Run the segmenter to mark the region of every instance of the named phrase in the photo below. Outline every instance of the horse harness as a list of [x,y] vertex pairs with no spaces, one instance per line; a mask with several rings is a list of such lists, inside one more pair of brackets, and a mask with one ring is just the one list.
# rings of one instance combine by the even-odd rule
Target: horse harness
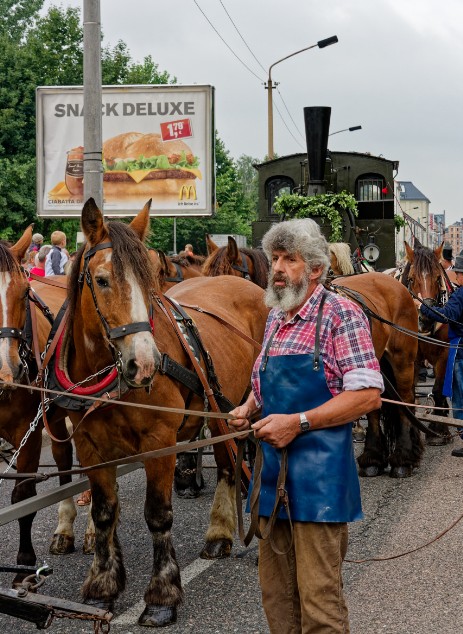
[[[35,307],[39,308],[51,325],[53,322],[54,316],[46,305],[29,285],[25,298],[26,316],[23,328],[19,328],[4,326],[0,328],[0,339],[16,339],[19,341],[18,352],[22,366],[21,373],[17,380],[19,382],[25,377],[27,384],[31,384],[29,373],[29,368],[28,359],[39,364],[40,356],[34,355],[34,345],[37,338],[36,325]],[[26,276],[26,271],[21,267],[21,272]],[[4,391],[0,390],[0,396]]]
[[176,270],[176,276],[174,277],[165,277],[163,281],[168,282],[178,283],[184,281],[182,270],[179,264],[175,262],[172,262]]
[[[109,368],[102,380],[90,388],[76,389],[82,384],[73,384],[60,366],[62,348],[65,328],[69,314],[67,300],[63,305],[54,321],[39,373],[37,383],[51,390],[65,391],[67,393],[52,399],[58,406],[73,411],[86,411],[84,418],[98,407],[107,406],[111,399],[127,394],[130,388],[123,379],[121,359],[112,342],[127,335],[145,331],[154,332],[154,310],[151,301],[149,311],[149,322],[138,322],[111,329],[99,308],[89,268],[90,258],[100,250],[111,248],[112,242],[106,242],[89,249],[84,255],[84,266],[78,281],[80,288],[85,282],[90,290],[95,308],[105,331],[114,360],[115,367]],[[210,354],[206,350],[194,322],[181,306],[171,298],[153,293],[154,298],[173,326],[178,337],[193,366],[193,371],[182,365],[164,353],[159,371],[186,386],[190,392],[186,404],[187,408],[194,394],[204,397],[206,412],[209,405],[214,412],[227,412],[235,406],[223,395]],[[256,347],[261,347],[253,339],[218,316],[196,306],[188,307],[209,314]],[[235,464],[238,451],[235,441],[227,441],[227,447],[232,464]],[[56,440],[49,430],[45,412],[44,394],[42,392],[42,402],[44,423],[51,437]],[[221,433],[229,433],[225,421],[219,420],[218,424]],[[250,473],[246,465],[242,465],[246,478],[250,481]],[[84,382],[99,376],[104,370],[87,378]],[[93,397],[91,401],[80,397],[86,395]],[[103,400],[96,403],[93,399],[101,396]],[[202,359],[204,368],[200,365]],[[185,417],[180,429],[185,423]]]
[[244,254],[240,252],[241,260],[241,266],[237,264],[233,264],[231,265],[232,269],[237,271],[241,273],[243,278],[249,281],[252,281],[251,278],[247,264],[247,260]]

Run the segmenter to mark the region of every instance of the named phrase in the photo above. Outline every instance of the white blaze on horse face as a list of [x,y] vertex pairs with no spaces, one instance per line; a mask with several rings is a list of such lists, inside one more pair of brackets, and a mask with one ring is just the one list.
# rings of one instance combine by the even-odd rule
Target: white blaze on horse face
[[[7,337],[2,337],[0,340],[0,380],[6,382],[12,382],[14,377],[11,355],[11,344],[14,340]],[[8,293],[12,280],[10,273],[6,272],[1,273],[0,286],[0,299],[2,320],[1,325],[2,328],[12,324],[8,324]],[[19,357],[16,361],[19,362]]]
[[[134,383],[139,384],[144,380],[152,378],[157,370],[160,362],[160,354],[155,343],[151,332],[145,331],[133,334],[130,338],[130,349],[129,353],[136,364],[137,368],[137,372],[133,380]],[[149,322],[149,316],[145,301],[144,295],[140,286],[132,273],[129,271],[126,275],[126,281],[130,288],[131,314],[131,319],[132,323],[143,322]]]

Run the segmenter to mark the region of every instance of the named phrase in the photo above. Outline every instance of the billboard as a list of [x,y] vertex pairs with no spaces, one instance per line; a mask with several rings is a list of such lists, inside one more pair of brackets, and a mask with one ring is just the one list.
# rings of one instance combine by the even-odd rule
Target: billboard
[[[104,213],[109,216],[124,216],[137,214],[149,198],[153,199],[151,210],[152,215],[171,216],[200,216],[212,214],[215,204],[214,115],[214,90],[212,86],[139,85],[135,86],[104,86],[102,90],[103,186]],[[37,215],[47,217],[80,217],[83,202],[84,158],[83,140],[84,136],[83,86],[66,87],[37,87]]]

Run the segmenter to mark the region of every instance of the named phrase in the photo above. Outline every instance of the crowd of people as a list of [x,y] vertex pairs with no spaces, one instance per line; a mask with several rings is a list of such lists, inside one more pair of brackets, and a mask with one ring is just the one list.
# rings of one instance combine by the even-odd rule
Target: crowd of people
[[69,253],[66,248],[67,240],[65,233],[58,230],[53,232],[50,237],[50,244],[44,244],[44,238],[42,234],[36,232],[32,237],[32,241],[23,263],[24,268],[31,274],[40,277],[55,275],[63,275],[67,274],[75,253]]

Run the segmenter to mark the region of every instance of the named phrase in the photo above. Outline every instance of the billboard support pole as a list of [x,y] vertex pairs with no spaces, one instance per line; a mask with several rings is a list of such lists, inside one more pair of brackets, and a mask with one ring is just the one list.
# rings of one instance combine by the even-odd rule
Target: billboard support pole
[[103,208],[103,179],[102,156],[102,90],[101,67],[101,33],[100,0],[84,0],[83,9],[84,55],[84,164],[83,168],[84,174],[84,202],[91,196],[102,211]]

